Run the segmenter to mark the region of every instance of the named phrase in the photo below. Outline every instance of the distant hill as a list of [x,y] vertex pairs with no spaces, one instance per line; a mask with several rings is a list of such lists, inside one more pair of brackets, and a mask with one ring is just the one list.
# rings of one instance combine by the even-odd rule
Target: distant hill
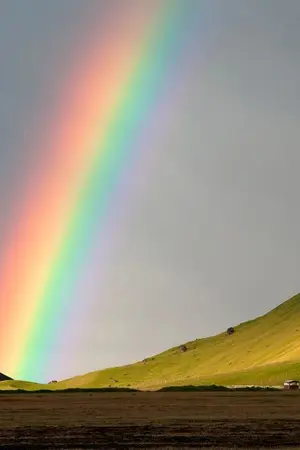
[[0,373],[0,382],[10,380],[12,380],[12,378],[11,378],[6,375],[2,373]]
[[[281,385],[285,379],[300,379],[300,293],[274,309],[267,314],[234,327],[234,331],[231,335],[225,332],[209,338],[198,339],[183,344],[134,364],[89,373],[62,381],[52,385],[46,385],[47,389],[51,389],[113,387],[127,387],[141,389],[157,389],[170,385],[208,385],[212,384],[233,385],[266,385],[271,386]],[[27,387],[33,389],[33,384]]]

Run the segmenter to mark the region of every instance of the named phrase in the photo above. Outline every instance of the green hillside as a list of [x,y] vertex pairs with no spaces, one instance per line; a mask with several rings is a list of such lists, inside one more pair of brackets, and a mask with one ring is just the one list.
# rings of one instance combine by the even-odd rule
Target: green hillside
[[229,336],[224,332],[213,337],[193,341],[186,343],[187,351],[183,353],[179,347],[174,348],[135,364],[93,372],[58,383],[55,388],[80,387],[126,386],[141,388],[156,388],[167,385],[194,384],[207,384],[214,383],[231,385],[238,384],[279,385],[287,378],[300,378],[300,293],[265,315],[253,320],[243,323],[236,327],[234,334]]
[[34,391],[48,388],[48,385],[45,385],[31,382],[15,380],[6,380],[8,381],[4,381],[0,382],[0,390],[7,390],[12,391],[19,390]]
[[[300,378],[300,293],[265,315],[253,320],[240,324],[232,335],[228,335],[224,332],[211,338],[199,339],[186,343],[187,351],[181,352],[179,346],[135,364],[93,372],[62,381],[54,385],[46,385],[50,389],[112,387],[128,387],[142,389],[154,389],[169,385],[206,384],[241,385],[247,384],[264,385],[281,385],[284,380],[290,378]],[[8,384],[13,382],[2,382]]]

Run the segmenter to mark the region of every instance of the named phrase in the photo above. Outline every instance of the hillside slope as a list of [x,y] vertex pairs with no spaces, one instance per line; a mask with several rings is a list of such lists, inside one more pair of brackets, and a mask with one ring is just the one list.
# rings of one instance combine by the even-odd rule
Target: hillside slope
[[200,339],[186,343],[187,351],[183,353],[178,347],[174,348],[135,364],[93,372],[56,383],[55,389],[78,387],[99,387],[110,386],[114,387],[127,386],[141,388],[157,388],[167,385],[219,383],[220,384],[251,384],[272,385],[281,384],[285,378],[300,378],[300,293],[274,309],[267,314],[258,318],[241,324],[235,328],[235,333],[229,336],[224,333],[208,338]]
[[1,381],[0,384],[0,391],[3,390],[7,391],[7,390],[11,391],[22,390],[31,391],[35,391],[43,389],[48,389],[48,385],[45,385],[31,382],[15,380],[7,380],[5,381]]

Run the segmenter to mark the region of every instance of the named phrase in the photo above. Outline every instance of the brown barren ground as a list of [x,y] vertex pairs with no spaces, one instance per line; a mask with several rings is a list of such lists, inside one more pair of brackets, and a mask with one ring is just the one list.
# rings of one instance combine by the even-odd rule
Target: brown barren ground
[[300,447],[300,392],[179,392],[111,393],[93,393],[13,394],[0,394],[0,445],[6,448],[48,449],[67,448],[104,448],[108,449],[121,448],[234,448],[275,448]]

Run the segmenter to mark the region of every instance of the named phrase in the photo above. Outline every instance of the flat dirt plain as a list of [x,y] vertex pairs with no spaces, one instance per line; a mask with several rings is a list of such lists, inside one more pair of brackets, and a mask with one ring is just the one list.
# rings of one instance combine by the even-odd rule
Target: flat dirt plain
[[163,448],[167,449],[210,448],[300,448],[300,392],[179,392],[109,393],[98,392],[88,393],[60,393],[0,394],[0,446],[5,448],[50,449],[82,449],[103,448],[108,449],[127,448]]

